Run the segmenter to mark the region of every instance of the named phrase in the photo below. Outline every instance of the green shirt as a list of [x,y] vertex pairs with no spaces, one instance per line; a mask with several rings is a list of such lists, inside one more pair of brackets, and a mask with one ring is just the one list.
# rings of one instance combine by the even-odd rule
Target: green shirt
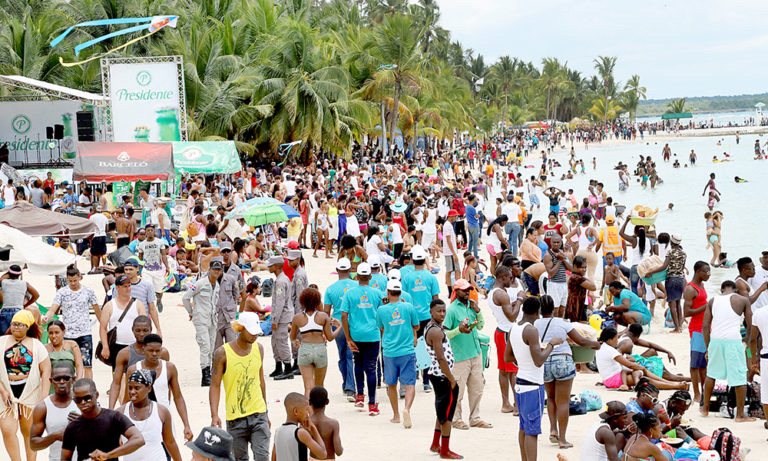
[[475,311],[469,307],[465,305],[457,298],[448,306],[446,316],[442,326],[447,330],[452,330],[458,328],[461,322],[468,318],[470,326],[478,319],[478,326],[472,329],[469,334],[460,333],[451,339],[449,334],[449,339],[454,356],[456,362],[471,359],[478,356],[481,352],[478,335],[478,331],[482,326]]

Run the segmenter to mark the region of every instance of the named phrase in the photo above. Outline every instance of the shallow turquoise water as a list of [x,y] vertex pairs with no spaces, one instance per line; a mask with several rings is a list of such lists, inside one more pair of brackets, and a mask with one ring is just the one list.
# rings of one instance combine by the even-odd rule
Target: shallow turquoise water
[[[617,204],[626,205],[628,210],[639,204],[661,209],[656,224],[657,232],[680,233],[683,237],[683,247],[688,256],[686,265],[690,272],[696,260],[710,261],[712,253],[706,248],[704,212],[708,211],[706,200],[702,193],[710,173],[716,173],[716,185],[721,194],[721,200],[715,208],[724,212],[722,232],[723,240],[722,247],[732,262],[743,256],[751,256],[757,265],[761,250],[768,249],[764,227],[768,222],[762,209],[768,189],[764,180],[768,174],[768,160],[753,160],[753,145],[758,135],[741,136],[741,143],[736,145],[734,136],[724,137],[681,138],[668,142],[674,155],[670,162],[663,162],[661,152],[666,142],[647,137],[645,142],[601,146],[591,145],[587,151],[582,145],[575,145],[576,157],[585,160],[586,174],[577,174],[574,179],[559,181],[559,177],[567,168],[568,153],[555,155],[564,166],[555,170],[558,179],[550,184],[565,190],[573,188],[578,199],[588,196],[588,179],[595,179],[605,184],[605,189]],[[619,161],[630,165],[630,175],[641,155],[651,155],[657,165],[658,174],[665,181],[654,189],[641,187],[634,175],[627,191],[618,192],[618,174],[613,168]],[[735,278],[738,272],[734,269],[713,269],[710,285],[719,284],[722,280]],[[674,159],[679,158],[682,165],[687,165],[688,154],[693,148],[698,157],[695,167],[673,168]],[[725,163],[712,163],[713,154],[723,159],[723,151],[730,153],[734,161]],[[548,211],[544,197],[542,197],[542,210],[534,214],[537,219],[545,219]],[[737,185],[733,178],[737,175],[750,181]],[[674,211],[665,211],[669,202],[674,203]],[[592,157],[597,158],[597,170],[592,169]],[[525,169],[523,175],[529,177],[532,169]],[[723,139],[721,147],[716,145],[717,139]]]

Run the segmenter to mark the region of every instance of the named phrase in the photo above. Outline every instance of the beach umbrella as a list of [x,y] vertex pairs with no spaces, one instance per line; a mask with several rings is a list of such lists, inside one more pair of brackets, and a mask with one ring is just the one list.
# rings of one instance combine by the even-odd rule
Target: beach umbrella
[[272,223],[286,221],[290,219],[301,215],[292,207],[276,199],[267,197],[257,197],[242,203],[234,208],[226,217],[228,219],[244,219],[246,223],[251,226],[257,226]]

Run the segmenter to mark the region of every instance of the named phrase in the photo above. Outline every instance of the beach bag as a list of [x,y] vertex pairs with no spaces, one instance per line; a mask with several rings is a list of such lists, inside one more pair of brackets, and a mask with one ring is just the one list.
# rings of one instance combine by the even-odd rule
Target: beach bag
[[116,342],[117,336],[117,328],[133,305],[135,298],[131,298],[128,304],[120,316],[116,325],[107,332],[107,344],[105,345],[100,341],[95,350],[96,357],[104,363],[110,366],[114,364],[116,357],[110,355],[109,359],[104,359],[102,355],[105,347],[111,351]]
[[569,403],[569,415],[583,415],[587,413],[587,406],[586,402],[578,395],[571,395]]
[[674,460],[698,460],[703,451],[697,448],[678,448],[674,453]]
[[581,392],[580,396],[582,400],[586,403],[587,411],[593,411],[600,410],[603,406],[601,396],[595,392],[587,389]]
[[674,328],[675,326],[673,321],[672,318],[670,309],[667,309],[665,313],[665,322],[664,324],[665,328]]
[[709,450],[714,450],[719,454],[722,461],[742,461],[741,454],[741,440],[737,437],[727,428],[719,428],[712,433]]
[[262,282],[260,289],[262,297],[268,298],[271,298],[274,286],[274,279],[267,279]]
[[189,222],[186,226],[187,235],[190,237],[196,237],[199,233],[199,232],[198,228],[194,219],[193,220]]

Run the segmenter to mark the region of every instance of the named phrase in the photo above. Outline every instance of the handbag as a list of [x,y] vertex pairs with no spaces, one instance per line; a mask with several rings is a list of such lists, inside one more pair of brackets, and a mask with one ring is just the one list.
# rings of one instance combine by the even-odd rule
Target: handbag
[[132,297],[120,316],[116,325],[107,332],[107,344],[106,346],[100,341],[95,350],[96,357],[104,363],[110,366],[114,365],[115,358],[111,354],[108,360],[102,357],[102,353],[105,346],[111,351],[116,343],[117,337],[117,328],[127,314],[136,299]]

